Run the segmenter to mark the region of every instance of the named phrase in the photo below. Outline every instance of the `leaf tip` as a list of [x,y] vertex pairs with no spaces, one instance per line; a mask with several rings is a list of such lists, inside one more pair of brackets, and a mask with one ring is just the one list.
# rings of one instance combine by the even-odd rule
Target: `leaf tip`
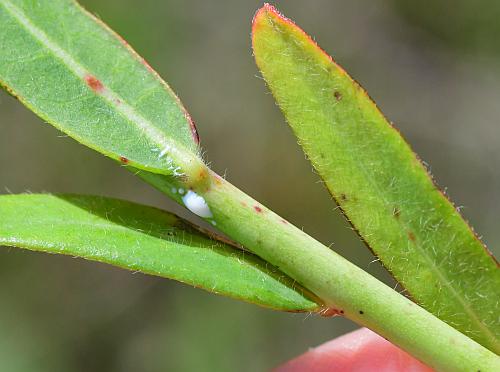
[[[296,27],[293,22],[284,16],[272,5],[268,3],[264,3],[264,5],[256,11],[252,21],[251,37],[253,53],[257,61],[258,60],[259,50],[262,46],[262,42],[265,37],[264,35],[275,27],[275,25],[280,23],[289,24]],[[259,62],[256,62],[259,66]]]
[[[327,63],[334,63],[341,74],[346,72],[339,66],[336,63],[330,55],[320,47],[312,37],[290,19],[285,16],[275,7],[269,3],[265,3],[256,13],[253,19],[252,26],[252,42],[255,55],[260,54],[255,52],[255,51],[258,46],[257,38],[265,26],[270,26],[280,33],[284,32],[293,34],[297,40],[306,44],[312,45],[321,59]],[[278,28],[277,26],[283,26]]]
[[268,3],[264,3],[262,7],[258,9],[254,16],[252,23],[252,34],[254,35],[259,29],[262,25],[265,20],[271,18],[271,17],[289,23],[293,23],[292,21],[281,14],[273,5]]

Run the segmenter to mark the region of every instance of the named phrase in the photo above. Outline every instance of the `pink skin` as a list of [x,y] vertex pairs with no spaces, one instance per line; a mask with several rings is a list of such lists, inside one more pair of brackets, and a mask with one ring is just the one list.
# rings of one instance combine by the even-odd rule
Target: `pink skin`
[[368,329],[363,328],[342,336],[310,350],[274,370],[278,372],[297,372],[301,371],[316,372],[370,372],[374,371],[383,372],[432,372],[433,370],[403,351]]

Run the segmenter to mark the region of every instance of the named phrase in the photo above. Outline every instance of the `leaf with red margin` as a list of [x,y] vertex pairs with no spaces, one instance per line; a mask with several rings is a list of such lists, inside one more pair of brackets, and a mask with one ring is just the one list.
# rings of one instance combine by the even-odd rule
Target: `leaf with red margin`
[[499,309],[500,274],[496,262],[453,206],[437,187],[417,157],[396,129],[389,123],[364,90],[339,66],[301,29],[267,3],[256,13],[253,24],[253,48],[256,61],[275,98],[308,157],[342,210],[367,244],[395,277],[409,292],[415,301],[448,323],[495,352],[500,352],[500,324],[498,319]]
[[168,175],[178,175],[202,163],[196,130],[193,122],[178,98],[153,69],[122,39],[102,22],[71,0],[0,0],[0,84],[40,117],[83,144],[119,161],[150,172]]

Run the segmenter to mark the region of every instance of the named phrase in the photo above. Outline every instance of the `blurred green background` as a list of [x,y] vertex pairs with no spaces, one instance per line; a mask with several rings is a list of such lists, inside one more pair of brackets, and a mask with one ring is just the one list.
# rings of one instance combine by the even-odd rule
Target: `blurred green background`
[[[8,371],[263,371],[357,326],[342,318],[325,319],[305,314],[282,314],[217,296],[170,281],[124,271],[103,265],[71,258],[1,248],[0,253],[0,370]],[[500,1],[369,1],[294,0],[274,2],[280,9],[305,29],[360,82],[428,164],[438,180],[493,251],[499,246],[500,134],[500,43]],[[215,170],[226,174],[230,181],[368,271],[392,285],[391,280],[343,220],[299,148],[259,75],[252,57],[250,42],[250,21],[260,1],[144,0],[82,0],[83,4],[121,34],[168,81],[181,98],[196,121],[206,155]],[[118,165],[67,138],[45,124],[5,93],[0,92],[0,186],[1,192],[62,192],[108,195],[162,207],[189,215]]]

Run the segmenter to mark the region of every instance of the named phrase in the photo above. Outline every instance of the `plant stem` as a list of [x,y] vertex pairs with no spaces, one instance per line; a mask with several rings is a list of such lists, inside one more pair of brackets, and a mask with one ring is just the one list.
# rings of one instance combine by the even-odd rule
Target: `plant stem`
[[[201,186],[191,185],[192,189],[204,198],[211,210],[217,228],[242,245],[281,270],[323,300],[325,305],[342,315],[361,325],[369,328],[435,369],[443,371],[500,371],[500,358],[493,353],[450,326],[331,250],[259,203],[210,170],[207,181]],[[172,184],[156,175],[140,174],[144,179],[170,196]]]

